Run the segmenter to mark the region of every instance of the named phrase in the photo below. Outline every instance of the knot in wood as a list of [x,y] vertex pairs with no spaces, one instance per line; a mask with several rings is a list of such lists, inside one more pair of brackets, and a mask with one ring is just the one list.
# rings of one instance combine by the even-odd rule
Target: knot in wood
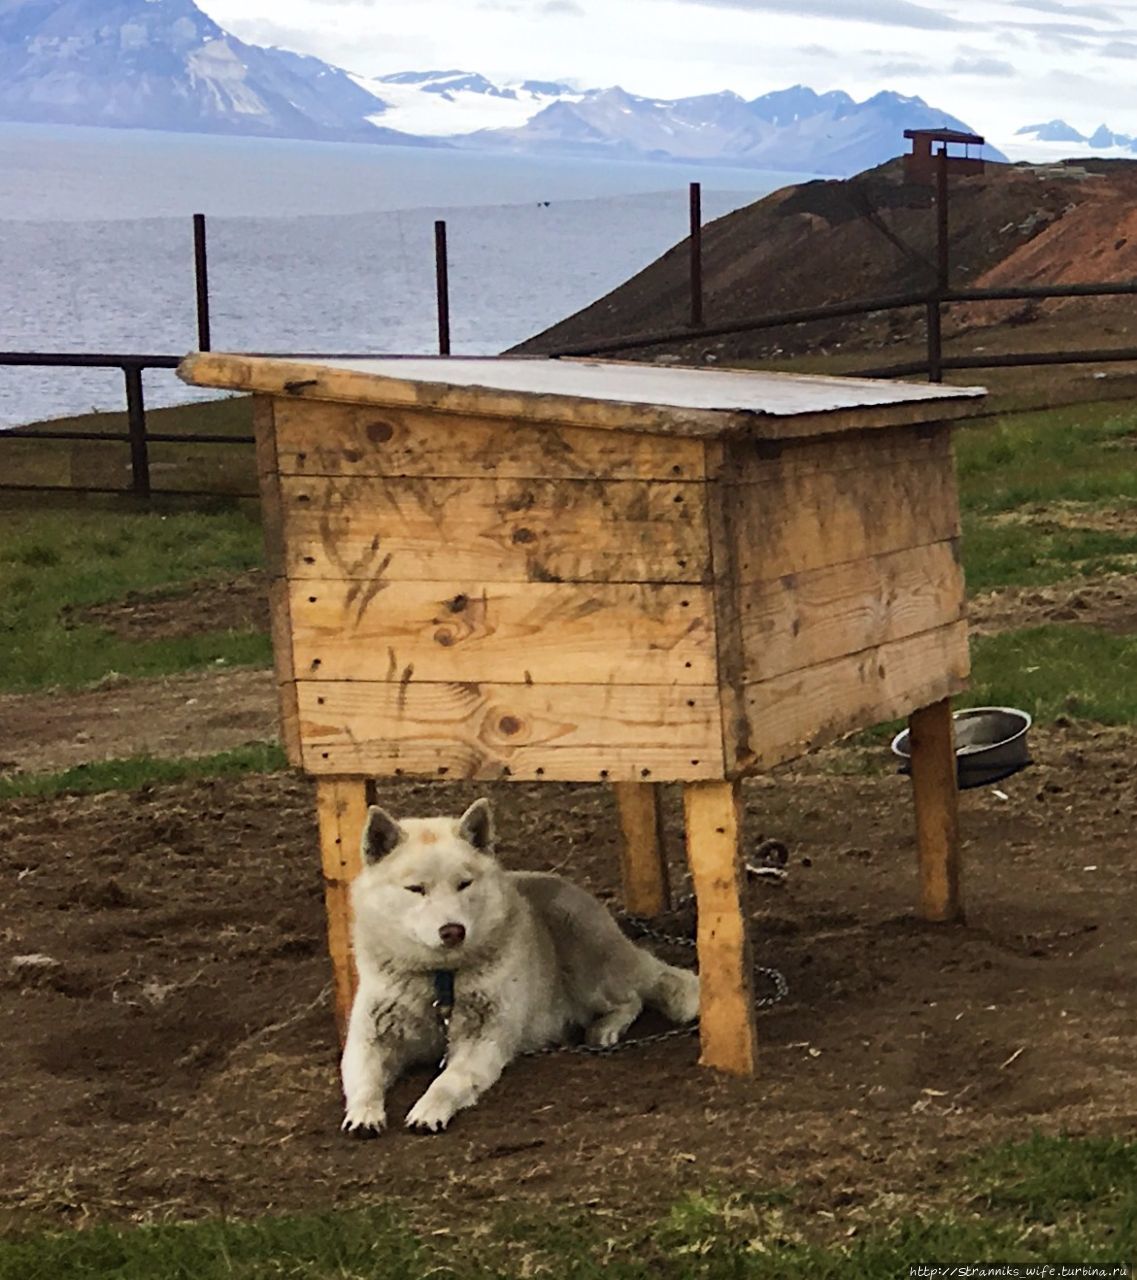
[[463,594],[458,594],[447,602],[447,608],[453,613],[460,613],[465,609],[468,603],[468,597]]
[[369,442],[376,444],[386,443],[391,439],[394,433],[393,427],[388,423],[381,421],[377,421],[367,424],[366,433]]
[[499,728],[502,733],[506,735],[514,735],[520,731],[522,727],[522,723],[517,717],[510,715],[504,715],[499,722]]
[[512,536],[512,541],[516,544],[528,544],[536,541],[536,534],[531,530],[525,527],[522,527],[515,530]]

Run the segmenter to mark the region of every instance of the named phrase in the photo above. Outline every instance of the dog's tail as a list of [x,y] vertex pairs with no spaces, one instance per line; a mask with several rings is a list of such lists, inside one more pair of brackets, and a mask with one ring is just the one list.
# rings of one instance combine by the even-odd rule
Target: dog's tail
[[699,1014],[699,979],[696,973],[657,961],[658,968],[650,988],[645,994],[645,1001],[665,1014],[671,1021],[681,1024],[692,1022]]

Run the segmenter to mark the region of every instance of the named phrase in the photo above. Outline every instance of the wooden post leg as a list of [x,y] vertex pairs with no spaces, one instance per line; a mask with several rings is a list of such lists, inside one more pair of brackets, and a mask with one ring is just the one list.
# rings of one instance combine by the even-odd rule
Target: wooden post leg
[[953,722],[950,698],[915,712],[909,719],[911,759],[921,890],[920,914],[928,921],[945,922],[962,918],[958,816],[958,794]]
[[750,947],[744,908],[745,879],[739,844],[741,823],[740,790],[738,782],[685,783],[684,794],[688,860],[694,882],[698,911],[698,951],[701,993],[700,1009],[701,1063],[738,1075],[754,1075],[756,1060],[756,1040]]
[[661,815],[661,788],[655,784],[633,782],[614,784],[622,833],[621,862],[625,909],[632,915],[650,917],[661,914],[670,908],[670,893]]
[[324,878],[329,950],[333,969],[335,1020],[341,1044],[344,1040],[357,979],[352,955],[350,887],[361,866],[360,844],[368,807],[370,787],[366,780],[355,778],[319,778],[317,782],[317,804],[322,866]]

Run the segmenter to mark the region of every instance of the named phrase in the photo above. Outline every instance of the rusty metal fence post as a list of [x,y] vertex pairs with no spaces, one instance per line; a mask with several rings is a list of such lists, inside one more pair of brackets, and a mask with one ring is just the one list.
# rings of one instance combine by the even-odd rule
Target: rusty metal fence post
[[447,224],[443,219],[435,222],[436,281],[439,347],[439,355],[449,356],[451,352],[447,233]]
[[147,430],[141,366],[129,365],[124,367],[132,477],[132,491],[138,498],[149,499],[151,492]]
[[690,185],[690,282],[691,304],[691,328],[703,328],[702,238],[701,184],[693,181]]
[[947,146],[943,143],[936,155],[936,198],[937,246],[936,284],[927,304],[927,359],[928,381],[941,384],[943,377],[942,302],[949,289],[949,273],[948,163]]
[[203,352],[211,350],[211,331],[208,274],[208,265],[205,215],[201,213],[193,215],[195,270],[197,318],[198,336],[198,349]]

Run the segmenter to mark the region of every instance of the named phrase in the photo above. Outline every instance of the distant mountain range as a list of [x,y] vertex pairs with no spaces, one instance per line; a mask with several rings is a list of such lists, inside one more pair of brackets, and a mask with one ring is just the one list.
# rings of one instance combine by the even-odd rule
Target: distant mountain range
[[1137,153],[1137,139],[1132,135],[1115,132],[1102,123],[1092,134],[1084,135],[1063,120],[1056,119],[1041,124],[1029,125],[1017,131],[1016,136],[1036,143],[1053,143],[1077,146],[1081,152],[1089,151],[1106,154],[1120,150]]
[[150,128],[158,130],[382,142],[413,141],[366,119],[382,106],[346,73],[315,58],[247,44],[226,33],[190,0],[0,0],[0,120]]
[[[902,152],[904,128],[969,127],[918,98],[884,91],[860,103],[841,91],[819,94],[802,85],[748,100],[732,92],[665,100],[634,95],[620,88],[582,89],[569,83],[532,80],[502,86],[466,70],[412,71],[370,79],[289,51],[250,45],[225,32],[190,0],[0,0],[0,119],[501,151],[535,154],[667,160],[842,175],[859,172]],[[988,158],[1006,158],[990,147]]]

